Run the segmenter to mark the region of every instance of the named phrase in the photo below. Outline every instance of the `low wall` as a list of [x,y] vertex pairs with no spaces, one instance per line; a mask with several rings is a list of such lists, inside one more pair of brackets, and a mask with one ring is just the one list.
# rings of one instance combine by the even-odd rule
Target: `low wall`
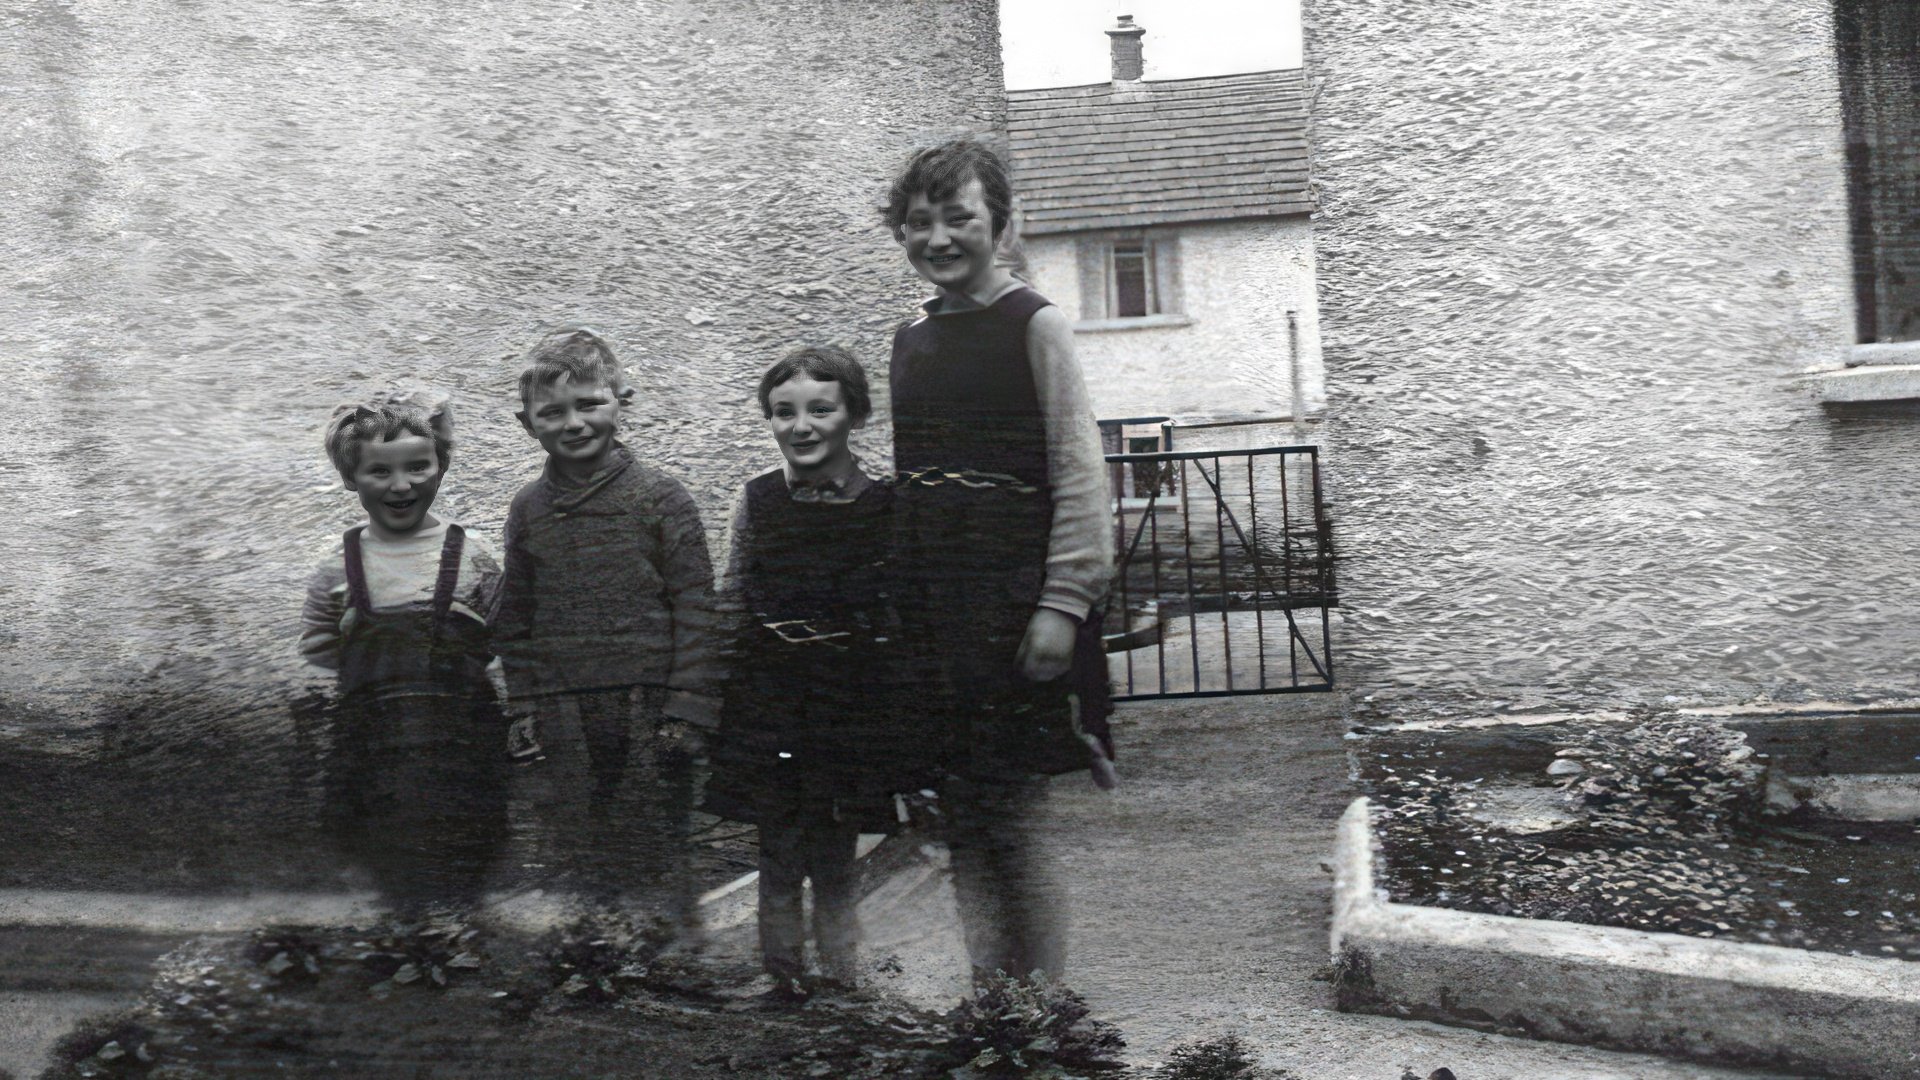
[[1375,859],[1367,798],[1355,799],[1341,819],[1337,839],[1332,947],[1342,1009],[1477,1027],[1509,1034],[1847,1077],[1910,1076],[1920,1070],[1920,965],[1786,948],[1397,904],[1374,887]]

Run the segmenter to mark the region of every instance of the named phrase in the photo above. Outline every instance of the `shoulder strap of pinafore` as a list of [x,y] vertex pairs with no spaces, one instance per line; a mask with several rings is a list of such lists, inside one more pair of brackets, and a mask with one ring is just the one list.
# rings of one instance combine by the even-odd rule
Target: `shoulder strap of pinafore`
[[433,612],[437,629],[439,621],[446,617],[455,598],[464,543],[464,530],[460,525],[449,523],[444,541],[433,600]]
[[366,526],[357,526],[346,531],[343,538],[345,571],[348,588],[348,606],[359,610],[363,616],[371,614],[372,609],[362,559],[361,534]]

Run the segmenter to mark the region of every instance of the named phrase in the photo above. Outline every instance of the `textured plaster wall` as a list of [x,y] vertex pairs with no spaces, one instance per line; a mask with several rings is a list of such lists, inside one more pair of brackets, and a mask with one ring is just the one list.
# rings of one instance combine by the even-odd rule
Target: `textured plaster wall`
[[[915,146],[961,132],[1004,130],[999,38],[993,0],[919,0],[879,6],[828,2],[584,5],[555,0],[457,5],[368,1],[347,8],[240,1],[205,10],[109,1],[31,4],[0,20],[0,85],[23,120],[0,133],[0,186],[19,213],[0,215],[12,283],[0,291],[0,393],[23,418],[0,435],[0,458],[35,463],[9,474],[9,500],[36,528],[0,533],[16,560],[0,619],[0,690],[86,689],[189,659],[251,684],[265,667],[301,672],[291,641],[311,560],[357,513],[318,448],[332,406],[397,382],[433,384],[454,394],[461,447],[441,509],[496,537],[511,493],[539,467],[538,449],[513,420],[516,359],[546,325],[580,320],[608,333],[641,390],[629,440],[691,488],[717,542],[733,489],[778,458],[752,397],[759,371],[794,344],[821,340],[851,347],[883,386],[890,333],[926,292],[874,212],[892,172]],[[230,467],[268,478],[240,517],[205,509],[231,505]],[[885,406],[859,444],[876,469],[888,464]],[[230,459],[220,471],[178,447],[187,435]],[[75,439],[88,454],[45,454]]]
[[[0,468],[9,512],[0,524],[0,809],[19,810],[8,880],[93,887],[207,881],[244,869],[249,887],[328,877],[299,850],[316,746],[296,744],[295,692],[327,681],[294,650],[306,580],[315,561],[360,512],[321,454],[320,435],[334,404],[399,383],[432,383],[455,396],[458,446],[437,510],[497,539],[511,494],[540,468],[539,450],[514,420],[517,359],[545,326],[582,320],[609,334],[639,389],[626,440],[688,485],[717,542],[733,490],[779,459],[752,396],[759,372],[797,342],[839,342],[867,362],[883,404],[889,335],[926,293],[874,212],[893,170],[916,145],[959,132],[1004,128],[996,5],[990,0],[576,3],[572,0],[152,3],[136,0],[45,1],[0,9],[0,247],[8,256],[0,278]],[[884,415],[858,438],[875,469],[888,465]]]
[[1346,674],[1361,687],[1515,700],[1908,690],[1916,639],[1903,613],[1920,606],[1920,512],[1909,476],[1920,447],[1911,422],[1829,418],[1783,376],[1842,356],[1852,322],[1837,83],[1828,0],[1395,3],[1384,0],[1313,0],[1306,6],[1321,319],[1344,578]]
[[[1304,217],[1205,223],[1179,227],[1179,275],[1187,325],[1111,331],[1080,331],[1074,337],[1098,416],[1187,415],[1218,416],[1288,415],[1292,406],[1286,312],[1296,311],[1303,399],[1309,412],[1325,404],[1319,349],[1312,225]],[[1050,235],[1026,239],[1024,246],[1034,286],[1077,319],[1082,318],[1074,236]]]

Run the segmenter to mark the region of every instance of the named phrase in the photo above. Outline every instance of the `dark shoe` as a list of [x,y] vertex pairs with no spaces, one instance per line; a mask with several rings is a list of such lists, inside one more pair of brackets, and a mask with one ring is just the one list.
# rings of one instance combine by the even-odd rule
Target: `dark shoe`
[[814,996],[804,980],[796,978],[777,978],[773,978],[773,987],[762,996],[762,1000],[777,1006],[798,1006],[806,1004]]

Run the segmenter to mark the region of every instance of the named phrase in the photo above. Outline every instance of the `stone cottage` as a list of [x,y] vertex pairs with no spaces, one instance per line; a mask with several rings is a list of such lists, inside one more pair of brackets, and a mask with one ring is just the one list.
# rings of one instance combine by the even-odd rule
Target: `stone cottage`
[[1298,69],[1160,81],[1142,80],[1142,28],[1125,15],[1108,33],[1113,45],[1112,81],[1090,85],[1009,91],[1005,123],[1022,211],[1020,231],[1031,282],[1075,320],[1076,344],[1099,416],[1111,418],[1164,414],[1207,418],[1307,415],[1323,404],[1302,73]]

